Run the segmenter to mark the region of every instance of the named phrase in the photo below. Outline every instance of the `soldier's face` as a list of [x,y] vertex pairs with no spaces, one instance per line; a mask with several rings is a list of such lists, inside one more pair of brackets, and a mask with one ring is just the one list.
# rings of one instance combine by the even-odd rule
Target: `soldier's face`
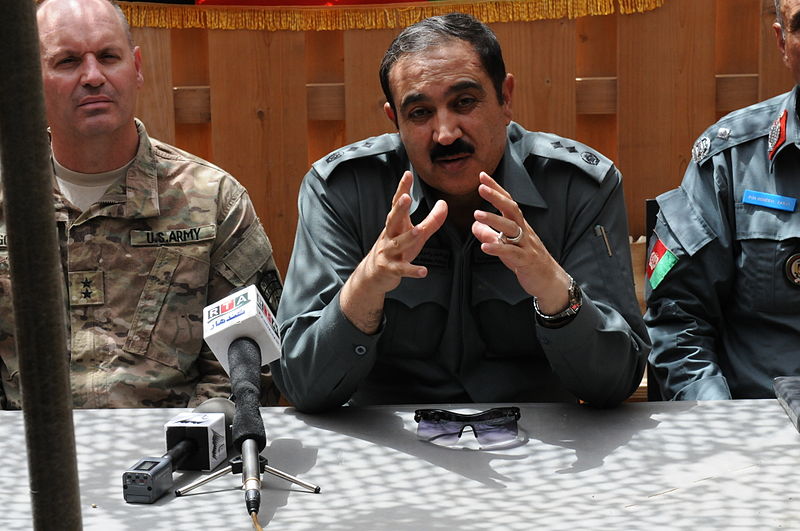
[[424,51],[401,57],[390,70],[389,81],[396,108],[396,115],[387,102],[385,109],[388,117],[395,122],[410,160],[420,177],[429,185],[438,190],[446,197],[476,196],[481,170],[492,175],[502,158],[506,142],[506,127],[511,119],[511,96],[513,88],[513,77],[508,75],[503,86],[503,104],[499,102],[495,89],[478,56],[470,44],[460,40],[453,40],[440,46],[434,46]]
[[36,13],[40,38],[41,62],[48,122],[54,135],[76,138],[108,134],[132,124],[137,92],[143,81],[141,70],[141,57],[138,47],[132,50],[122,23],[111,4],[103,0],[50,0]]
[[773,25],[774,30],[776,34],[778,46],[783,58],[783,61],[790,70],[796,83],[800,84],[800,0],[782,0],[781,4],[781,8],[783,24],[783,32],[777,23]]

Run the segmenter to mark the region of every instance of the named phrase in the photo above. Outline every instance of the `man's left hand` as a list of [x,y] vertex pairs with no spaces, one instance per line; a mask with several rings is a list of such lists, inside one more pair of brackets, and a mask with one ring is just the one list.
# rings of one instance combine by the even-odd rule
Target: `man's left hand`
[[479,195],[499,210],[500,215],[480,210],[475,211],[472,232],[481,243],[481,250],[486,254],[498,257],[504,265],[514,272],[522,288],[529,294],[537,298],[537,303],[541,312],[550,315],[556,314],[568,306],[569,276],[551,255],[535,232],[526,221],[518,205],[507,191],[485,172],[480,173]]

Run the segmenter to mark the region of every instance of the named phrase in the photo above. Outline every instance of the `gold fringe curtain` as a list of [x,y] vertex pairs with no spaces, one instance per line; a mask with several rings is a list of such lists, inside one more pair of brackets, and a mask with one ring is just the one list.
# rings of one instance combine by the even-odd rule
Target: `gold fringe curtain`
[[613,14],[618,5],[619,12],[625,14],[640,13],[661,7],[666,0],[487,0],[470,1],[462,0],[441,0],[432,2],[301,7],[297,6],[202,6],[120,2],[121,7],[133,27],[223,29],[228,30],[237,29],[278,31],[282,30],[295,31],[368,29],[402,28],[428,17],[456,11],[470,14],[487,23],[567,18],[573,19],[584,16]]

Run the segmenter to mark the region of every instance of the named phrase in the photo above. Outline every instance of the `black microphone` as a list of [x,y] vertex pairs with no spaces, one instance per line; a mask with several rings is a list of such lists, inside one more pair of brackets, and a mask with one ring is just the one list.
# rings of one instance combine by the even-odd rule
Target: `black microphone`
[[235,414],[233,402],[223,398],[213,398],[206,401],[189,413],[181,413],[165,424],[167,452],[160,457],[144,457],[123,473],[123,496],[127,503],[153,503],[174,486],[172,472],[178,469],[187,470],[212,470],[227,457],[227,450],[231,441],[230,426]]
[[232,434],[235,448],[241,451],[242,461],[242,478],[246,507],[249,514],[258,513],[260,505],[260,491],[261,487],[259,454],[266,446],[266,435],[260,411],[260,384],[261,354],[258,344],[250,338],[242,337],[232,341],[228,349],[228,360],[230,368],[230,378],[235,407]]
[[204,339],[230,378],[235,410],[232,435],[235,447],[242,454],[242,477],[248,514],[257,514],[260,506],[260,453],[266,446],[266,435],[260,412],[260,383],[261,367],[279,358],[281,353],[281,344],[278,326],[273,313],[256,285],[251,285],[234,292],[227,297],[204,308]]

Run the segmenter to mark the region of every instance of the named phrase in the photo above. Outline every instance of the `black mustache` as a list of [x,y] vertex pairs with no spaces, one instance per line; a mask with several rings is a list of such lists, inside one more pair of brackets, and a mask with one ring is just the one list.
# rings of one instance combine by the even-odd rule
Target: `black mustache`
[[475,152],[475,147],[468,142],[460,138],[448,145],[435,144],[430,153],[431,161],[435,162],[439,158],[462,154],[471,154]]

